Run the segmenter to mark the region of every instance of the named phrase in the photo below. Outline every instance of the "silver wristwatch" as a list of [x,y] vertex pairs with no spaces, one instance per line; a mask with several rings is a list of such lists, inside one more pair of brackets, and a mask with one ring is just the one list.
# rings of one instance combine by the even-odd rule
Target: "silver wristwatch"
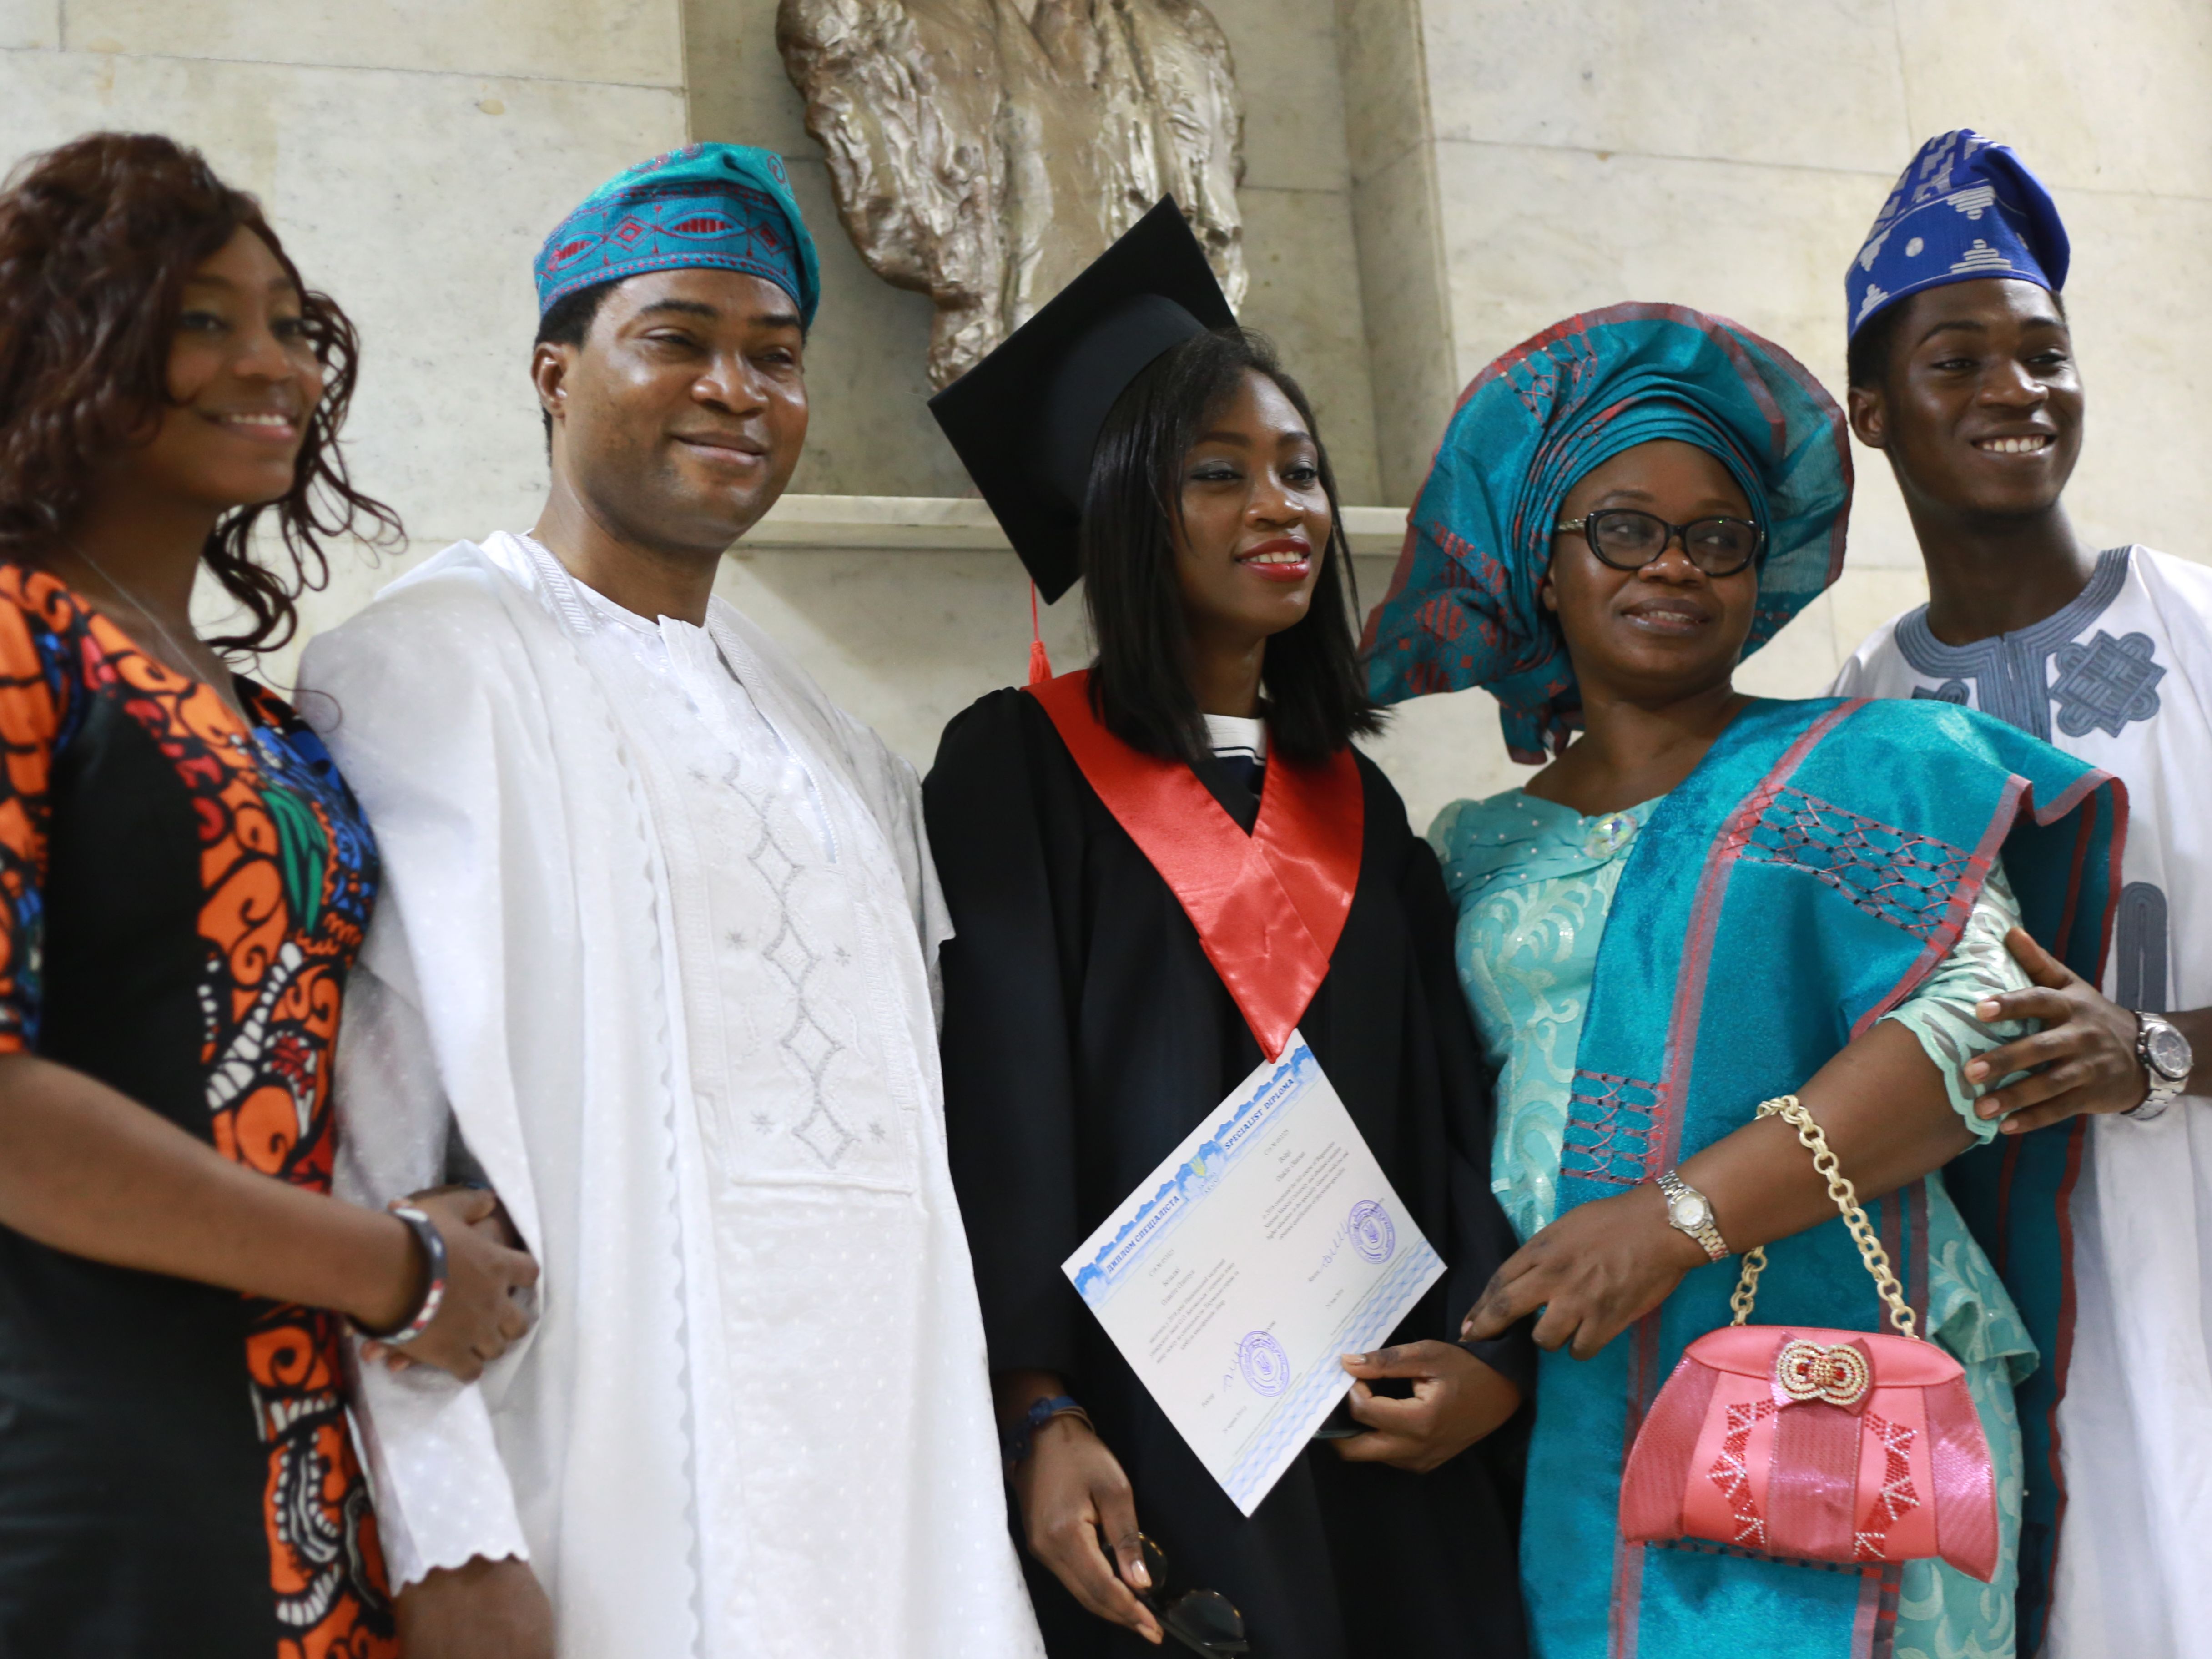
[[2138,1026],[2137,1054],[2150,1085],[2144,1101],[2121,1115],[2139,1121],[2151,1121],[2163,1115],[2175,1097],[2183,1092],[2193,1066],[2193,1048],[2186,1037],[2170,1022],[2155,1013],[2136,1010]]
[[1705,1250],[1711,1261],[1720,1261],[1731,1253],[1714,1222],[1712,1207],[1705,1194],[1682,1181],[1677,1172],[1671,1170],[1658,1176],[1656,1182],[1666,1200],[1668,1225],[1694,1239]]

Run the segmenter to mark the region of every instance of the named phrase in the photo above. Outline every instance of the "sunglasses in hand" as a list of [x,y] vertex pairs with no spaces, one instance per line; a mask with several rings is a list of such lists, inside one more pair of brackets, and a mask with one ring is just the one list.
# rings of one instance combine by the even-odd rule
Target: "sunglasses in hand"
[[1252,1655],[1241,1613],[1221,1592],[1207,1589],[1176,1589],[1166,1553],[1151,1538],[1139,1534],[1139,1545],[1151,1589],[1135,1592],[1158,1620],[1165,1633],[1193,1652],[1231,1659]]

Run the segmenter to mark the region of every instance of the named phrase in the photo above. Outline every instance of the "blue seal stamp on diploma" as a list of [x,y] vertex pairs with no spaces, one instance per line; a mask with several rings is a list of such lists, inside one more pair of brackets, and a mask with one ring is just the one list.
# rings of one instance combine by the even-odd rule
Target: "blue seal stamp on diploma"
[[1290,1364],[1285,1351],[1276,1339],[1265,1330],[1247,1334],[1238,1346],[1238,1364],[1244,1380],[1255,1392],[1267,1398],[1280,1395],[1291,1382]]
[[1377,1200],[1362,1200],[1352,1207],[1346,1224],[1350,1239],[1360,1256],[1369,1262],[1378,1264],[1387,1261],[1396,1249],[1395,1228],[1386,1209]]

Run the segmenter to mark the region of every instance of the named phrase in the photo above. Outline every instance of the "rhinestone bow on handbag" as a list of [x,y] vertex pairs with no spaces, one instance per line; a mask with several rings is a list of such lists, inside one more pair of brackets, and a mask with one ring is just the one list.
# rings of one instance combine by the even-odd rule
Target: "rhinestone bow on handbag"
[[1985,1583],[1999,1561],[1994,1465],[1959,1361],[1919,1336],[1886,1255],[1817,1123],[1794,1096],[1761,1104],[1759,1117],[1779,1116],[1796,1127],[1850,1231],[1898,1334],[1747,1324],[1765,1261],[1763,1248],[1747,1254],[1732,1303],[1734,1322],[1693,1340],[1654,1401],[1628,1455],[1619,1514],[1622,1537],[1633,1542],[1695,1538],[1784,1559],[1871,1563],[1936,1558]]

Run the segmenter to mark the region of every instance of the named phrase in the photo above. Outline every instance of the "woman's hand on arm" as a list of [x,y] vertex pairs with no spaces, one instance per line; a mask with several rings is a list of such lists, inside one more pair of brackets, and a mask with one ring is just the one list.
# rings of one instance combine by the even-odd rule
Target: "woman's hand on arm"
[[[1349,1398],[1350,1414],[1370,1431],[1333,1443],[1340,1456],[1352,1462],[1376,1461],[1417,1473],[1431,1472],[1495,1431],[1514,1414],[1522,1401],[1519,1389],[1498,1371],[1456,1345],[1427,1340],[1341,1358],[1344,1369],[1357,1377]],[[1414,1390],[1411,1399],[1376,1395],[1368,1382],[1384,1378],[1412,1378]]]
[[[0,1056],[0,1223],[56,1249],[122,1267],[161,1273],[273,1300],[340,1311],[369,1329],[388,1329],[410,1320],[422,1303],[427,1264],[411,1228],[397,1218],[293,1185],[231,1160],[179,1127],[93,1078],[33,1055]],[[416,1358],[471,1378],[524,1328],[508,1291],[535,1283],[538,1269],[532,1259],[479,1234],[470,1224],[490,1195],[441,1195],[423,1201],[447,1248],[447,1292],[435,1321],[409,1348]]]
[[[1542,1230],[1500,1267],[1462,1327],[1468,1340],[1490,1340],[1540,1307],[1534,1339],[1547,1350],[1569,1345],[1577,1358],[1589,1358],[1626,1327],[1663,1301],[1686,1273],[1707,1261],[1700,1245],[1668,1224],[1663,1196],[1646,1182],[1617,1196],[1579,1206]],[[1798,1091],[1863,1202],[1872,1200],[1937,1170],[1974,1142],[1951,1105],[1942,1075],[1910,1030],[1886,1021],[1849,1044]],[[1795,1129],[1776,1118],[1746,1124],[1681,1164],[1680,1179],[1705,1194],[1726,1244],[1739,1253],[1815,1226],[1838,1212]]]
[[[2002,1133],[2017,1135],[2080,1114],[2125,1112],[2143,1103],[2150,1085],[2137,1050],[2138,1026],[2134,1012],[2112,1001],[2037,944],[2022,928],[2013,929],[2006,945],[2033,981],[2032,988],[2004,993],[1977,1006],[1976,1017],[1985,1021],[2036,1020],[2043,1029],[1989,1053],[1966,1067],[1967,1080],[1978,1084],[2039,1067],[1977,1103],[1981,1117],[2002,1118]],[[2191,1093],[2212,1087],[2212,1009],[2167,1014],[2198,1056],[2189,1085]]]
[[1646,1182],[1613,1197],[1577,1206],[1543,1229],[1503,1263],[1462,1325],[1463,1340],[1492,1340],[1541,1309],[1532,1339],[1547,1351],[1567,1346],[1577,1358],[1590,1358],[1619,1332],[1663,1301],[1689,1271],[1708,1259],[1697,1243],[1667,1224],[1665,1200],[1656,1187]]
[[[429,1325],[401,1349],[371,1341],[390,1360],[432,1366],[470,1382],[527,1331],[530,1321],[513,1295],[537,1280],[535,1260],[506,1243],[508,1233],[496,1194],[482,1188],[459,1186],[412,1195],[407,1201],[429,1216],[445,1245],[447,1261],[447,1291]],[[394,1323],[411,1318],[421,1304],[421,1281],[418,1275],[415,1298]],[[365,1327],[374,1331],[392,1328],[388,1324]]]
[[[1133,1492],[1119,1462],[1082,1419],[1067,1414],[1050,1419],[1033,1433],[1030,1455],[1012,1469],[1012,1480],[1029,1549],[1089,1612],[1158,1644],[1163,1639],[1159,1624],[1135,1592],[1152,1588],[1145,1569]],[[1032,1403],[1065,1392],[1060,1377],[1040,1370],[1001,1373],[994,1385],[1002,1432],[1019,1421]]]
[[[455,1227],[463,1226],[481,1238],[517,1252],[526,1252],[526,1245],[497,1194],[475,1183],[453,1182],[410,1194],[402,1201],[432,1215],[448,1250],[449,1271],[455,1243]],[[416,1342],[398,1347],[372,1337],[363,1340],[360,1355],[365,1363],[380,1363],[396,1374],[423,1363],[451,1370],[453,1366],[440,1366],[433,1356],[418,1352],[428,1341],[435,1353],[444,1310],[441,1315]],[[530,1322],[512,1295],[495,1311],[502,1334],[514,1340],[525,1334]],[[450,1208],[430,1200],[456,1199],[458,1206]],[[497,1355],[478,1356],[486,1360]]]

